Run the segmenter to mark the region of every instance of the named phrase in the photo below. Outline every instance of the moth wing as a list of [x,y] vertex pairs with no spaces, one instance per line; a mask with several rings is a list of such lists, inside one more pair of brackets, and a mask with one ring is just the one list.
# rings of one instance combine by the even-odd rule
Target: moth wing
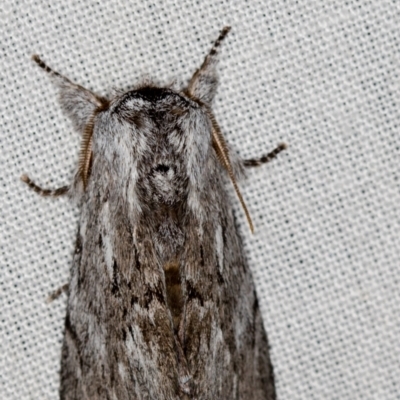
[[106,178],[110,172],[105,165],[100,169],[100,161],[95,158],[93,166],[93,179],[89,184],[82,206],[80,224],[70,282],[61,367],[61,381],[60,396],[62,400],[91,398],[116,398],[120,400],[164,398],[174,400],[179,400],[179,368],[172,322],[166,300],[162,269],[156,256],[152,239],[144,227],[142,232],[132,233],[137,224],[127,204],[116,193],[115,180]]
[[[185,311],[181,323],[180,340],[183,340],[188,369],[191,374],[194,399],[234,399],[271,400],[275,399],[275,387],[266,334],[262,322],[251,272],[246,261],[241,241],[227,197],[227,193],[221,188],[222,182],[217,178],[214,182],[215,186],[207,189],[207,196],[213,196],[208,202],[210,208],[206,214],[210,218],[202,223],[205,234],[202,241],[198,242],[196,230],[192,228],[188,234],[188,241],[193,244],[188,247],[184,257],[185,263],[184,269]],[[196,226],[194,221],[191,226]]]

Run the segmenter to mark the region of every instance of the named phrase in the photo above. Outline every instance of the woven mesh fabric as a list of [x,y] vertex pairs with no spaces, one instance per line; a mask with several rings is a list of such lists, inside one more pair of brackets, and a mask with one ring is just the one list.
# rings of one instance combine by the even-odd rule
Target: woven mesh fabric
[[167,0],[155,3],[151,1],[3,1],[0,10],[1,53],[0,152],[1,225],[0,230],[0,399],[57,399],[59,365],[66,297],[46,305],[47,294],[68,281],[79,209],[65,199],[42,199],[20,182],[19,175],[27,173],[42,186],[56,187],[70,182],[78,155],[79,138],[57,104],[57,93],[46,75],[29,58],[35,52],[53,67],[87,88],[106,95],[112,87],[127,88],[146,74],[165,83],[175,76],[185,82],[199,65],[224,24],[233,28],[222,48],[219,67],[220,85],[213,108],[226,138],[241,155],[248,158],[262,155],[284,140],[290,147],[272,163],[252,171],[241,187],[257,231],[251,236],[236,198],[232,197],[256,284],[271,347],[279,400],[312,399],[400,399],[400,241],[400,151],[399,31],[400,3],[396,1],[344,1],[291,0],[213,1]]

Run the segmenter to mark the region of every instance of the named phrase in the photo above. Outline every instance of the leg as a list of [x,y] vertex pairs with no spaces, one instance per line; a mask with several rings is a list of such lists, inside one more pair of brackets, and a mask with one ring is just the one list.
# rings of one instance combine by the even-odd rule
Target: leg
[[37,54],[32,55],[32,60],[41,68],[52,77],[54,78],[55,82],[60,89],[72,89],[78,92],[82,97],[85,96],[85,100],[90,102],[99,108],[108,106],[108,100],[100,96],[98,96],[87,89],[83,88],[83,87],[72,82],[66,77],[62,75],[48,66]]
[[210,104],[215,95],[218,79],[215,68],[218,61],[218,53],[217,51],[222,41],[231,29],[230,27],[224,27],[221,32],[218,38],[215,42],[212,48],[205,58],[200,68],[195,72],[190,81],[186,90],[186,93],[191,97],[196,98],[205,103]]
[[64,195],[68,193],[70,189],[70,186],[64,186],[53,190],[49,189],[46,189],[42,188],[34,183],[27,175],[21,175],[21,180],[25,183],[33,190],[40,195],[44,197],[58,197]]
[[109,103],[108,100],[75,83],[51,68],[37,55],[33,55],[32,58],[35,63],[48,74],[52,81],[60,90],[59,102],[64,112],[71,120],[76,130],[82,134],[90,119],[96,111],[107,108]]
[[32,55],[32,60],[37,63],[39,67],[43,69],[45,72],[58,78],[66,83],[71,83],[71,81],[67,78],[63,76],[62,75],[51,68],[41,60],[39,56],[37,54],[33,54],[35,55]]
[[262,165],[263,164],[267,163],[275,158],[279,153],[287,148],[287,145],[283,143],[280,143],[274,150],[258,159],[252,159],[244,160],[244,166],[247,167],[257,167]]

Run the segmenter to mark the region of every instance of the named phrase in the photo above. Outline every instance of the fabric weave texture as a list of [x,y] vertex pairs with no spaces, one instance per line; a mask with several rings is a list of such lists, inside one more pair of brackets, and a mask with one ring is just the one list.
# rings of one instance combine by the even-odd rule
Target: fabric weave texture
[[239,183],[256,228],[252,236],[233,190],[231,198],[255,280],[274,365],[279,400],[313,399],[390,400],[400,399],[400,238],[400,68],[399,1],[262,1],[109,1],[3,1],[0,11],[1,58],[0,79],[2,98],[0,105],[0,249],[0,398],[9,400],[56,399],[65,308],[65,295],[47,305],[46,296],[67,282],[77,227],[78,208],[66,199],[41,199],[18,179],[25,172],[41,186],[55,187],[70,183],[78,155],[80,139],[57,105],[57,92],[46,75],[29,58],[36,52],[54,69],[99,94],[109,95],[113,87],[127,89],[148,75],[165,85],[175,78],[185,83],[200,65],[222,27],[229,24],[233,28],[221,49],[219,66],[220,84],[213,109],[226,139],[243,158],[262,156],[284,141],[289,148],[272,163],[250,171],[246,181]]

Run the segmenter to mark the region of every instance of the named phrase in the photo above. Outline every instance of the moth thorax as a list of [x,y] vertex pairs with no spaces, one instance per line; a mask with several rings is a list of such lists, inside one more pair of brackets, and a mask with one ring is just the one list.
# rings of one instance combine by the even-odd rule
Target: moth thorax
[[142,192],[146,201],[167,204],[172,204],[181,203],[186,195],[187,181],[187,176],[183,159],[172,147],[164,137],[159,139],[147,158],[144,170]]

